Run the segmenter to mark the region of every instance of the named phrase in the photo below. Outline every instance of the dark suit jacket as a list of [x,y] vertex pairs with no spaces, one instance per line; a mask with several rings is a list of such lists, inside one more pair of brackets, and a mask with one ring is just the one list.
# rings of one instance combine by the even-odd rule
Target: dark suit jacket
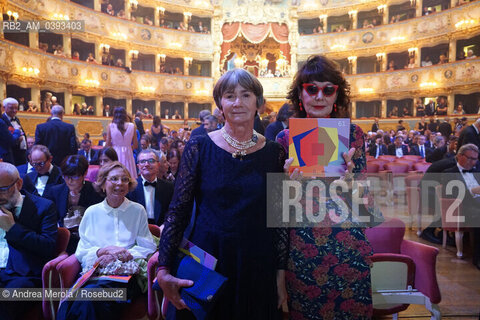
[[[61,171],[58,167],[54,165],[51,173],[47,182],[43,195],[47,194],[49,191],[49,189],[56,185],[65,183],[62,176]],[[23,189],[32,194],[39,195],[35,187],[36,181],[39,174],[35,171],[26,174],[24,181],[24,185]]]
[[431,116],[434,115],[435,111],[435,103],[431,103],[433,104],[426,104],[425,107],[425,113],[427,116]]
[[140,133],[140,135],[144,135],[145,133],[145,132],[142,120],[141,119],[136,117],[134,120],[134,121],[136,125],[136,127]]
[[8,274],[16,273],[22,276],[29,276],[40,277],[44,264],[54,258],[57,238],[57,214],[55,206],[51,201],[25,192],[25,196],[22,208],[18,218],[14,215],[16,224],[6,233],[6,238],[9,248],[9,255],[7,265],[5,271]]
[[263,135],[265,134],[265,127],[264,127],[258,114],[257,114],[254,120],[254,130]]
[[462,145],[464,145],[470,143],[472,143],[476,145],[476,146],[480,148],[480,139],[479,135],[476,130],[472,125],[465,127],[460,133],[457,146],[457,154],[459,149]]
[[[369,148],[368,151],[369,155],[375,157],[376,155],[377,150],[377,146],[374,142]],[[379,156],[382,155],[386,155],[388,154],[388,150],[386,145],[382,144],[381,146],[380,144],[380,149]]]
[[376,124],[378,123],[374,123],[371,128],[372,133],[373,132],[377,132],[379,129],[379,125]]
[[35,144],[41,144],[47,146],[53,156],[53,164],[60,165],[66,156],[71,155],[76,155],[78,151],[77,142],[74,125],[66,123],[58,119],[53,119],[53,120],[37,125],[35,136]]
[[[390,144],[388,147],[388,154],[396,156],[396,148],[394,144]],[[408,147],[406,145],[402,145],[401,147],[403,152],[403,155],[407,155],[409,154]]]
[[98,146],[105,146],[106,142],[105,140],[99,140],[98,142]]
[[[412,144],[410,150],[410,155],[416,155],[421,156],[419,146],[416,144]],[[424,146],[424,150],[425,154],[424,157],[426,158],[431,154],[433,150],[425,145]]]
[[284,130],[284,127],[282,122],[280,121],[276,121],[272,123],[271,123],[266,127],[265,132],[265,137],[270,140],[275,141],[277,134],[283,130]]
[[[94,165],[98,165],[99,163],[99,152],[96,150],[91,148],[90,151],[91,155],[91,159],[89,163],[90,164]],[[78,155],[81,155],[88,159],[86,152],[83,149],[78,151]]]
[[[17,138],[16,142],[12,149],[13,154],[14,162],[17,165],[26,163],[26,150],[22,149],[20,149],[20,141],[17,139],[22,135],[20,134]],[[3,113],[1,118],[5,123],[8,127],[13,127],[12,124],[6,114],[7,113]],[[19,119],[17,117],[17,121],[22,131],[25,132],[21,124]]]
[[204,135],[208,134],[205,128],[204,127],[203,122],[200,126],[192,130],[191,135],[191,137],[197,135]]
[[453,132],[450,123],[444,122],[442,122],[438,127],[438,132],[440,132],[447,140],[449,137],[452,133]]
[[4,120],[0,119],[0,157],[3,161],[8,162],[14,164],[15,162],[13,151],[13,149],[17,147],[17,141],[20,136],[20,132],[18,130],[12,134],[9,130],[7,124]]
[[[169,182],[157,179],[157,184],[155,192],[154,201],[154,216],[155,224],[160,226],[164,221],[165,216],[168,210],[169,205],[173,195],[173,184]],[[127,198],[144,206],[145,208],[145,201],[143,181],[141,175],[137,180],[138,184],[135,190],[131,192],[127,195]]]
[[426,157],[426,161],[432,163],[440,160],[443,159],[443,158],[447,151],[447,146],[443,146],[443,147],[433,149],[433,151],[429,154]]
[[[67,185],[65,183],[61,184],[52,186],[49,190],[45,192],[43,197],[53,201],[55,203],[58,214],[57,220],[59,226],[63,227],[64,225],[63,221],[66,215],[68,208],[68,202],[69,190]],[[81,190],[80,197],[78,204],[80,206],[87,208],[92,205],[102,202],[103,198],[100,194],[95,191],[91,182],[85,180],[85,183]]]

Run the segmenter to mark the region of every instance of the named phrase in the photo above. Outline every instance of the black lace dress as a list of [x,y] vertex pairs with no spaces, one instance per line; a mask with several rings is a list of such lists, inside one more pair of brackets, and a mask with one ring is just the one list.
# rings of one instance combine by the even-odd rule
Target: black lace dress
[[[208,319],[259,319],[263,320],[279,319],[280,315],[277,305],[276,270],[286,268],[287,248],[286,230],[280,229],[270,229],[266,227],[266,177],[268,172],[282,172],[286,153],[278,143],[267,141],[263,148],[240,159],[233,158],[231,154],[217,146],[208,135],[192,137],[186,146],[179,169],[174,195],[165,222],[165,227],[159,244],[159,266],[172,266],[180,240],[191,216],[193,200],[196,204],[196,221],[189,240],[219,259],[215,270],[228,278],[226,286]],[[187,311],[178,312],[170,308],[167,315],[167,319],[194,319],[192,314]]]

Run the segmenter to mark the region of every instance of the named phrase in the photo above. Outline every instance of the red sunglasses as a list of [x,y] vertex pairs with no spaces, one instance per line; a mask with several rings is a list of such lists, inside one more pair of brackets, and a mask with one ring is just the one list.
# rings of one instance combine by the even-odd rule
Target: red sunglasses
[[309,96],[316,96],[320,90],[321,90],[323,94],[325,97],[329,97],[335,94],[338,88],[338,85],[325,85],[324,87],[320,87],[312,83],[303,83],[302,85],[305,90]]

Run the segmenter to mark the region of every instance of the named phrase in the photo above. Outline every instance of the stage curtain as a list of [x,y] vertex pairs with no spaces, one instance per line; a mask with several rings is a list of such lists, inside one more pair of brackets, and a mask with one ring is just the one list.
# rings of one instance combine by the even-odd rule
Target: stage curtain
[[236,22],[234,23],[225,23],[222,27],[223,42],[231,42],[235,40],[240,30],[240,23]]

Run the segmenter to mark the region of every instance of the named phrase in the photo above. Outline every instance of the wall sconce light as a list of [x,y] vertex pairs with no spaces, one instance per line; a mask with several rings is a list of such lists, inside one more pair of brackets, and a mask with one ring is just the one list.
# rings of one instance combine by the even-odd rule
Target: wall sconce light
[[158,58],[159,56],[160,62],[160,63],[164,63],[166,58],[166,55],[164,54],[157,54]]
[[184,12],[183,15],[184,13],[184,19],[186,23],[189,23],[191,21],[192,13],[188,12]]
[[245,61],[246,63],[246,57],[244,56],[240,56],[242,57],[238,57],[234,59],[234,66],[237,68],[243,68]]
[[360,88],[359,91],[361,93],[366,93],[364,94],[373,93],[374,91],[374,89],[372,88]]
[[97,87],[100,85],[99,81],[94,79],[87,79],[86,78],[85,83],[90,86]]
[[171,42],[170,41],[169,46],[173,48],[178,48],[178,49],[182,48],[182,44],[178,42]]
[[455,26],[457,29],[462,27],[464,28],[472,26],[474,23],[475,25],[475,20],[471,19],[465,19],[456,23]]
[[413,47],[408,49],[409,56],[410,58],[414,58],[416,54],[416,51],[419,49],[415,47]]
[[377,53],[376,56],[378,62],[381,63],[385,56],[385,53]]
[[345,45],[341,44],[335,44],[329,48],[334,51],[339,50],[343,50],[347,47]]
[[69,20],[69,16],[67,15],[59,14],[55,13],[53,16],[54,19],[57,20],[67,20],[67,21]]
[[100,44],[100,49],[101,49],[103,54],[109,54],[110,45],[106,44],[102,44],[104,43]]
[[259,63],[261,70],[266,70],[268,66],[269,60],[265,58],[263,60],[262,58],[259,62]]
[[165,12],[165,8],[163,7],[157,7],[158,13],[159,11],[160,16],[164,16]]
[[377,8],[379,14],[383,14],[387,6],[386,4],[382,4],[384,5],[379,5]]
[[351,18],[349,19],[352,19],[356,16],[358,11],[356,10],[352,10],[348,12],[349,17]]
[[416,0],[410,0],[410,5],[413,6],[411,7],[416,6]]
[[18,21],[17,20],[19,16],[20,15],[16,12],[13,12],[9,10],[8,12],[7,10],[7,14],[9,18],[10,21],[13,17],[14,21]]
[[276,69],[279,70],[282,74],[286,72],[288,62],[287,61],[284,57],[285,56],[281,56],[276,62]]
[[395,36],[397,37],[393,37],[389,40],[392,42],[395,42],[404,41],[406,38],[403,36]]
[[113,36],[114,38],[126,40],[127,38],[127,36],[125,34],[121,33],[113,33]]
[[353,64],[357,59],[357,57],[355,56],[350,56],[346,59],[348,59],[348,62],[349,64]]
[[191,66],[193,59],[192,57],[184,57],[184,59],[185,63],[189,66]]
[[433,87],[437,86],[437,83],[435,82],[424,82],[420,84],[420,87]]
[[30,75],[35,75],[35,76],[39,74],[39,72],[40,72],[38,68],[28,67],[30,66],[26,66],[22,68],[22,70],[24,73],[28,73]]
[[138,0],[129,0],[130,4],[131,11],[133,12],[137,10],[138,6]]
[[137,50],[130,50],[129,52],[131,56],[131,60],[134,61],[138,59],[138,57],[139,51]]
[[143,86],[142,89],[142,91],[150,92],[154,92],[155,91],[155,87],[151,86]]

